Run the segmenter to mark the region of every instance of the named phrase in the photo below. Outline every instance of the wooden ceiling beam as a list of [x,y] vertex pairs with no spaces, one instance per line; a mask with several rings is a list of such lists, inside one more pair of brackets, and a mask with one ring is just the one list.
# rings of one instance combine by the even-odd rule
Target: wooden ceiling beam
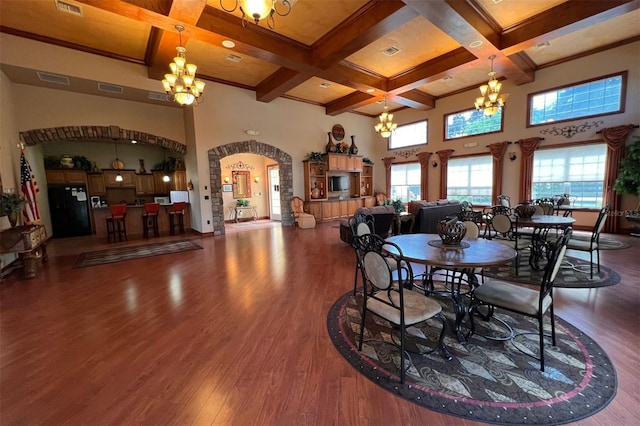
[[390,94],[398,95],[417,88],[427,83],[441,79],[450,74],[452,69],[464,66],[477,59],[476,57],[465,49],[461,47],[453,51],[440,56],[422,64],[409,71],[393,77],[388,80],[388,90]]
[[405,24],[418,15],[401,1],[397,0],[389,0],[381,2],[370,2],[358,11],[342,22],[319,40],[312,47],[312,62],[314,66],[324,69],[340,61]]
[[411,91],[404,92],[398,95],[393,96],[393,101],[414,109],[427,110],[434,109],[436,100],[435,97],[428,94],[424,92],[417,90],[409,90]]
[[541,13],[521,24],[506,30],[501,37],[501,51],[507,56],[535,46],[550,39],[560,37],[595,25],[603,21],[617,17],[640,8],[640,0],[623,0],[589,1],[570,0]]
[[256,100],[262,102],[269,102],[283,95],[290,90],[296,87],[310,78],[309,74],[282,67],[261,82],[256,87]]
[[360,92],[355,92],[327,104],[325,107],[326,114],[330,116],[335,116],[345,112],[350,112],[353,110],[376,102],[383,98],[380,96],[376,96]]

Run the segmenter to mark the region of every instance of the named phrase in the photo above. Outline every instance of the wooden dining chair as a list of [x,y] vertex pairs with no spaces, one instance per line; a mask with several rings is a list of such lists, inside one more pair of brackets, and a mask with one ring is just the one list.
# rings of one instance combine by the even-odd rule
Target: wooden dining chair
[[[469,338],[475,333],[475,316],[480,316],[484,320],[499,320],[507,329],[509,335],[500,337],[486,336],[481,337],[491,340],[510,340],[513,344],[513,339],[519,335],[530,334],[526,332],[517,334],[509,324],[494,317],[495,308],[503,309],[534,318],[538,321],[539,351],[539,357],[521,349],[514,343],[516,349],[535,358],[540,361],[540,370],[544,372],[544,316],[549,312],[551,327],[551,337],[552,345],[556,346],[555,327],[555,320],[553,306],[553,282],[557,274],[565,254],[572,231],[569,226],[549,250],[548,259],[540,285],[538,289],[530,289],[515,283],[497,280],[489,280],[477,288],[473,293],[469,309],[470,325]],[[484,315],[480,314],[478,309],[482,306],[488,306],[488,313]]]
[[[442,323],[442,328],[435,348],[423,351],[419,348],[428,348],[433,344],[427,340],[421,339],[421,344],[416,344],[418,354],[423,355],[439,350],[444,358],[448,360],[452,358],[444,343],[444,337],[447,330],[447,323],[440,304],[422,293],[413,290],[413,274],[410,263],[404,259],[400,247],[393,243],[387,242],[375,234],[369,234],[355,238],[361,240],[365,249],[362,261],[362,273],[364,285],[359,342],[358,349],[362,352],[368,311],[396,326],[400,335],[399,345],[392,336],[391,342],[400,349],[400,382],[404,383],[406,371],[409,366],[405,367],[405,354],[411,360],[407,346],[407,328],[433,318]],[[385,338],[384,343],[390,343]]]

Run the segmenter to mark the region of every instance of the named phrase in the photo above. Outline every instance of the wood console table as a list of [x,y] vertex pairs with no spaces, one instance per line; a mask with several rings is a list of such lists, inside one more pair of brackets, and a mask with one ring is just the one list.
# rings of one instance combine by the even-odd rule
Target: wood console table
[[[254,221],[257,220],[257,211],[255,206],[240,207],[236,206],[237,207],[230,207],[230,220],[234,220],[237,223],[241,219],[249,219],[253,218]],[[251,216],[243,216],[243,211],[247,211]]]
[[[48,239],[44,225],[26,225],[24,226],[18,226],[5,230],[0,233],[0,254],[16,253],[18,256],[18,260],[8,268],[8,272],[17,268],[22,268],[25,278],[35,278],[38,261],[47,262],[46,244]],[[3,275],[0,271],[0,280],[2,280]]]

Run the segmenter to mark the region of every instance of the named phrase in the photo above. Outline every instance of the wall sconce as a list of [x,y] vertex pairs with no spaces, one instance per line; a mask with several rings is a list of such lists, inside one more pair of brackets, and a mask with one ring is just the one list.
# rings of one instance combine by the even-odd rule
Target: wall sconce
[[515,161],[517,157],[515,152],[509,152],[509,157],[510,161]]
[[258,183],[259,183],[260,179],[259,176],[255,176],[254,179],[255,182]]
[[438,166],[438,163],[435,161],[432,162],[432,167],[435,168]]
[[229,183],[230,179],[229,176],[224,176],[224,181],[225,183]]

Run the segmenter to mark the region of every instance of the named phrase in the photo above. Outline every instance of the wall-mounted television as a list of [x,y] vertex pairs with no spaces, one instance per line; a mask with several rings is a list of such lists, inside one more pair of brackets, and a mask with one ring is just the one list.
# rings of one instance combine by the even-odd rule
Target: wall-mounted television
[[330,191],[334,192],[345,191],[349,191],[349,180],[347,176],[330,176],[329,181],[330,187]]

